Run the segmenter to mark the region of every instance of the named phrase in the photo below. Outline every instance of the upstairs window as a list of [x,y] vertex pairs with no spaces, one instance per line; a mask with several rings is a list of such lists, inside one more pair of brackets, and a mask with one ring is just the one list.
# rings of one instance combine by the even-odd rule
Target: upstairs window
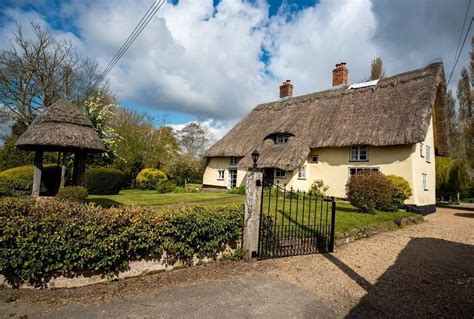
[[424,155],[424,145],[422,141],[420,144],[420,155],[423,159]]
[[218,178],[216,179],[220,180],[224,180],[224,170],[218,170]]
[[368,161],[368,147],[365,145],[362,145],[358,146],[353,146],[351,147],[350,156],[350,161]]
[[231,157],[230,160],[230,165],[237,165],[239,161],[239,158],[237,157]]
[[306,179],[306,166],[301,166],[298,171],[298,179]]
[[288,141],[289,135],[287,134],[277,134],[275,137],[275,143],[278,144],[286,144]]
[[311,163],[318,163],[319,161],[319,156],[317,155],[311,155],[310,160]]
[[275,177],[278,178],[286,178],[286,172],[285,170],[277,169],[279,168],[275,169]]
[[427,163],[431,163],[431,150],[429,146],[424,147],[426,148],[426,161]]

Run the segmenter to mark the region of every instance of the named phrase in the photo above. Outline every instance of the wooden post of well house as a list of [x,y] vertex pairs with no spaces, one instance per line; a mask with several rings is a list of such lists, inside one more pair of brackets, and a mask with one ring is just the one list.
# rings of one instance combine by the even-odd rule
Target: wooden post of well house
[[255,260],[257,256],[258,250],[259,229],[260,223],[260,214],[262,197],[263,177],[263,172],[251,171],[247,173],[246,188],[246,195],[244,219],[243,240],[243,248],[246,252],[246,256],[247,260]]
[[65,185],[66,172],[67,162],[67,153],[63,151],[61,164],[60,166],[61,170],[60,185],[59,189],[62,189]]
[[43,152],[41,151],[37,151],[36,153],[35,151],[34,164],[34,175],[33,179],[32,196],[38,196],[40,195],[41,183],[41,179],[43,167]]
[[85,154],[78,152],[75,153],[74,164],[73,179],[74,185],[79,186],[84,186],[84,178],[86,166],[86,158]]

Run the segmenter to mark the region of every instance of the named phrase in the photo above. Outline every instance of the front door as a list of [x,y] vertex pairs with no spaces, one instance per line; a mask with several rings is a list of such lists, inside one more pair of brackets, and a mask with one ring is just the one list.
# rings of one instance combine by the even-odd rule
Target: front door
[[229,188],[233,188],[237,187],[237,169],[230,169],[228,170],[229,174]]
[[273,168],[264,168],[263,172],[264,184],[265,187],[269,185],[269,184],[273,184],[274,180],[275,169]]

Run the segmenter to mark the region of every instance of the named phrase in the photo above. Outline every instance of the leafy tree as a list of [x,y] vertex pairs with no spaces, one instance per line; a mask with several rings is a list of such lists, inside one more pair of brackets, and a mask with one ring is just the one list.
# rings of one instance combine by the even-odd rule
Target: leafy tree
[[467,189],[469,182],[469,173],[468,175],[469,166],[467,161],[463,159],[455,159],[448,157],[438,157],[436,160],[436,186],[437,196],[442,198],[446,196],[455,196],[459,193],[463,193]]
[[125,172],[130,178],[134,178],[144,167],[151,167],[158,168],[169,174],[171,163],[178,153],[178,143],[172,129],[168,127],[163,119],[159,123],[158,128],[155,128],[153,118],[148,114],[126,109],[121,107],[117,107],[114,112],[114,117],[110,125],[121,138],[115,142],[114,148],[117,158],[114,165]]
[[204,154],[212,138],[212,136],[207,127],[204,126],[196,122],[189,123],[182,129],[177,132],[181,147],[184,152],[190,154],[197,159],[201,158]]
[[383,62],[381,58],[379,57],[378,57],[374,59],[371,64],[371,71],[370,80],[375,80],[383,78],[385,72],[383,68]]
[[473,97],[472,95],[470,78],[467,69],[463,68],[461,72],[461,77],[458,82],[457,89],[457,95],[459,106],[459,117],[458,115],[460,131],[462,138],[462,148],[464,151],[463,158],[472,159],[474,158],[474,120],[472,112]]

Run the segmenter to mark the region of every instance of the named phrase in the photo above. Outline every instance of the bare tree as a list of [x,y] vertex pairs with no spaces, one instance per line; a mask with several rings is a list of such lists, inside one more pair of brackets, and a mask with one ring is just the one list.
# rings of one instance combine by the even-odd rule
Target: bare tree
[[9,48],[0,52],[0,101],[10,116],[11,120],[29,125],[34,118],[45,108],[61,97],[69,99],[87,99],[93,87],[97,91],[91,78],[98,73],[97,64],[90,60],[81,60],[78,56],[74,47],[70,41],[55,39],[53,35],[44,30],[37,24],[31,23],[33,31],[33,39],[28,39],[25,35],[21,26],[17,24],[17,30],[12,35]]
[[376,80],[384,77],[383,62],[381,58],[379,57],[378,57],[374,59],[371,64],[371,73],[370,80]]
[[199,158],[203,156],[209,144],[212,139],[212,135],[209,131],[208,127],[202,125],[196,122],[189,123],[182,129],[177,132],[181,146],[185,152],[191,154],[195,158]]

